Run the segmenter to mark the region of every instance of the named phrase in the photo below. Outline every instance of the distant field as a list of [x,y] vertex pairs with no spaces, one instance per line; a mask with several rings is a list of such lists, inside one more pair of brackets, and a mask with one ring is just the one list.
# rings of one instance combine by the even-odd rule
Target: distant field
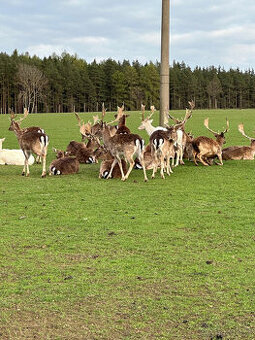
[[[174,174],[164,180],[158,176],[153,180],[144,183],[142,171],[132,171],[127,182],[98,179],[99,165],[81,165],[79,175],[40,178],[42,165],[30,166],[30,178],[21,177],[22,166],[0,166],[0,293],[0,339],[192,339],[255,339],[255,287],[254,282],[255,216],[254,207],[255,185],[254,177],[255,161],[227,161],[223,166],[197,167],[191,162],[174,169]],[[201,135],[212,136],[203,125],[204,118],[210,117],[210,126],[214,131],[226,126],[225,116],[230,119],[230,131],[226,136],[228,145],[245,145],[249,143],[237,130],[237,124],[243,122],[247,135],[255,137],[255,110],[213,110],[207,111],[195,111],[186,128],[196,136]],[[50,138],[49,154],[47,164],[54,158],[52,147],[65,148],[71,139],[80,140],[79,128],[73,114],[41,114],[29,116],[22,126],[38,125],[44,127]],[[8,116],[0,115],[0,138],[5,137],[4,148],[18,148],[18,142],[13,132],[8,131],[9,123]],[[127,124],[135,134],[141,119],[139,113],[132,112]],[[84,120],[91,119],[92,114],[80,114]],[[175,111],[176,117],[184,116],[184,112]],[[106,120],[110,121],[114,114],[108,114]],[[146,133],[139,133],[148,140]]]

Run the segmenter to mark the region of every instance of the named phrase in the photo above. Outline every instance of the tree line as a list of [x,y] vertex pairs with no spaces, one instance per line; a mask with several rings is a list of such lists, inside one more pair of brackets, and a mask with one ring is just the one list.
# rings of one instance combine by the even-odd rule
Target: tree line
[[[115,111],[117,106],[124,102],[126,110],[140,110],[141,102],[147,106],[154,105],[159,109],[160,68],[160,64],[149,62],[143,65],[137,61],[131,62],[127,60],[120,62],[109,59],[100,62],[94,61],[89,63],[75,55],[64,53],[60,56],[54,54],[46,58],[33,57],[26,53],[20,55],[16,49],[11,55],[0,53],[0,114],[6,114],[10,108],[15,112],[22,112],[24,106],[28,108],[30,112],[76,112],[100,111],[102,102],[109,111]],[[170,68],[170,109],[184,109],[187,105],[188,100],[193,99],[198,109],[217,108],[255,108],[255,76],[253,68],[242,72],[239,68],[226,70],[221,67],[197,67],[192,69],[183,62],[174,61]]]

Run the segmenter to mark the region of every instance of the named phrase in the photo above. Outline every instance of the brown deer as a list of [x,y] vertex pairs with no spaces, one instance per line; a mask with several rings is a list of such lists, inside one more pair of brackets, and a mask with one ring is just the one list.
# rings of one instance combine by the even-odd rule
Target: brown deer
[[46,162],[47,150],[49,142],[49,137],[44,133],[36,131],[28,131],[21,129],[18,123],[12,118],[11,123],[9,130],[14,132],[17,137],[19,145],[23,152],[25,157],[24,167],[22,173],[23,177],[24,175],[29,176],[30,172],[29,171],[29,163],[28,161],[31,153],[35,153],[38,156],[42,158],[43,168],[42,173],[42,177],[46,177]]
[[50,165],[49,168],[49,175],[64,175],[77,173],[79,170],[79,162],[76,157],[69,157],[67,152],[61,150],[53,149],[56,153],[57,155],[57,159],[53,160]]
[[[23,118],[22,116],[20,119],[15,120],[16,116],[12,110],[10,108],[9,110],[11,118],[11,123],[11,124],[15,124],[13,123],[12,122],[15,121],[19,126],[19,128],[23,120],[24,120],[28,117],[29,113],[27,109],[28,108],[24,108]],[[41,128],[37,126],[30,126],[32,127],[27,127],[22,129],[20,128],[23,132],[34,132],[45,133],[44,129]],[[41,163],[41,157],[39,156],[36,157],[36,162],[37,164]]]
[[95,163],[96,161],[95,155],[93,150],[87,148],[85,144],[81,142],[71,141],[68,145],[66,149],[66,153],[67,151],[70,156],[75,156],[79,162],[79,163],[88,164]]
[[255,138],[252,138],[246,135],[244,131],[244,127],[243,124],[239,124],[238,127],[239,132],[245,137],[249,139],[251,143],[250,146],[232,146],[222,149],[222,156],[223,160],[252,160],[254,159],[255,151]]
[[229,129],[229,122],[227,118],[226,117],[227,125],[226,129],[222,132],[216,132],[209,128],[209,118],[208,118],[204,120],[204,125],[209,131],[213,133],[216,139],[215,141],[211,138],[203,136],[198,137],[194,139],[193,139],[192,143],[193,149],[193,157],[195,165],[199,165],[197,163],[197,158],[202,164],[206,166],[211,165],[210,159],[213,160],[217,156],[220,162],[221,163],[216,163],[222,165],[223,165],[222,158],[222,147],[224,143],[225,145],[225,133],[227,133]]
[[[146,169],[145,169],[143,156],[144,146],[144,141],[139,135],[135,134],[122,134],[111,136],[110,131],[108,126],[104,122],[103,129],[103,141],[106,147],[111,154],[114,159],[109,174],[106,179],[111,178],[114,166],[118,163],[121,171],[122,179],[124,182],[128,178],[130,173],[132,170],[135,163],[133,157],[137,156],[143,168],[144,174],[144,180],[147,181]],[[125,175],[122,166],[121,158],[124,158],[129,164],[129,169]]]

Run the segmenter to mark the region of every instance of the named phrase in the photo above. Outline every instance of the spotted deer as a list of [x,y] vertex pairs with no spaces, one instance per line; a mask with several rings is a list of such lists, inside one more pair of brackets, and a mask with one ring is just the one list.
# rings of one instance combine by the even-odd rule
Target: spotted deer
[[245,137],[250,140],[250,146],[232,146],[222,149],[222,156],[223,160],[252,160],[254,159],[255,151],[255,138],[252,138],[246,135],[244,131],[244,127],[243,124],[239,124],[238,127],[239,132]]
[[153,162],[153,172],[151,178],[154,179],[159,165],[160,163],[160,174],[162,179],[165,179],[164,172],[165,168],[169,177],[172,172],[170,162],[170,158],[174,158],[175,152],[175,141],[177,137],[176,131],[177,129],[173,127],[169,127],[167,131],[158,130],[153,132],[150,137],[150,141],[151,155]]
[[195,165],[198,165],[197,160],[198,159],[203,165],[207,166],[212,164],[211,160],[213,160],[217,156],[220,162],[219,165],[223,165],[222,158],[222,147],[224,143],[225,145],[225,133],[227,133],[229,129],[229,122],[227,118],[226,119],[227,125],[226,129],[222,132],[216,132],[209,128],[209,118],[208,118],[204,120],[204,125],[209,131],[213,133],[216,139],[216,140],[213,139],[208,137],[202,136],[196,138],[192,140],[193,152],[193,157]]
[[[19,128],[22,121],[23,121],[28,117],[29,113],[27,109],[28,108],[24,108],[24,110],[23,117],[19,118],[20,119],[15,119],[17,115],[15,115],[13,111],[10,108],[9,110],[11,118],[11,122],[14,121],[19,125]],[[44,129],[40,128],[42,127],[34,126],[30,126],[32,127],[27,127],[22,129],[20,128],[23,132],[34,132],[45,133]],[[36,163],[41,163],[41,158],[42,157],[38,156],[36,158]]]
[[[144,141],[139,135],[135,134],[120,134],[112,136],[110,134],[109,127],[104,122],[103,129],[103,141],[107,149],[110,153],[114,159],[107,179],[111,178],[114,166],[118,163],[119,165],[122,177],[122,181],[128,180],[129,175],[133,168],[135,163],[134,161],[134,157],[137,156],[143,168],[144,176],[144,180],[147,181],[146,169],[145,169],[143,156],[144,146]],[[124,158],[129,164],[129,169],[125,175],[122,166],[121,158]]]
[[22,175],[29,176],[30,172],[29,171],[29,158],[32,152],[33,153],[42,158],[43,169],[41,177],[46,177],[46,162],[47,150],[49,142],[49,137],[44,133],[36,131],[28,131],[21,129],[18,123],[12,118],[9,130],[14,132],[17,137],[20,147],[23,152],[25,157],[24,166],[22,173]]
[[[188,137],[186,132],[185,131],[185,124],[183,124],[177,131],[177,137],[176,144],[175,144],[177,148],[176,155],[176,161],[175,166],[178,166],[179,164],[184,165],[183,156],[186,144]],[[186,112],[185,115],[186,119],[185,123],[186,123],[188,119],[192,117],[192,110],[193,110],[195,106],[195,102],[193,100],[188,102],[190,107],[190,109],[186,108]],[[179,124],[183,121],[182,119],[178,119],[173,116],[169,114],[169,118],[173,120],[175,124]],[[173,161],[172,165],[174,165],[174,158]]]

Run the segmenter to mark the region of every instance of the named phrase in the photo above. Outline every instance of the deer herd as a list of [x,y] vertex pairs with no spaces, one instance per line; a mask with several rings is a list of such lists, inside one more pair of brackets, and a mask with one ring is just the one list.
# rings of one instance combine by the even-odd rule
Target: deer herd
[[[185,117],[181,120],[169,115],[169,119],[173,120],[174,124],[163,127],[152,125],[155,108],[151,106],[151,113],[145,118],[145,106],[141,104],[141,123],[137,130],[145,130],[149,137],[149,143],[145,146],[145,141],[138,134],[132,133],[126,125],[126,120],[130,116],[124,113],[124,104],[120,107],[112,122],[106,124],[105,119],[106,110],[103,103],[102,110],[102,119],[98,115],[93,117],[94,123],[82,121],[79,115],[75,113],[81,135],[82,142],[70,141],[65,151],[52,148],[56,155],[56,159],[52,161],[49,167],[49,175],[59,175],[74,174],[79,171],[80,164],[91,164],[101,162],[99,173],[99,179],[119,178],[123,181],[127,180],[133,169],[143,169],[144,181],[148,181],[147,170],[152,170],[151,178],[155,178],[158,169],[160,169],[160,177],[165,180],[165,174],[169,175],[173,172],[172,168],[184,163],[183,159],[193,160],[196,166],[200,162],[205,166],[212,165],[214,161],[218,159],[216,164],[223,165],[223,160],[253,160],[255,153],[255,138],[248,137],[245,133],[243,124],[238,125],[238,130],[242,135],[250,140],[250,146],[231,146],[224,149],[225,135],[229,129],[229,122],[227,118],[225,131],[216,132],[209,128],[209,119],[204,119],[204,126],[214,135],[215,139],[204,136],[199,136],[195,138],[185,130],[186,123],[191,117],[195,104],[193,100],[189,102],[189,109],[186,109]],[[9,130],[15,132],[20,148],[16,150],[3,149],[2,144],[6,138],[0,139],[0,164],[24,165],[22,175],[29,176],[29,165],[33,164],[35,160],[32,154],[36,155],[36,163],[42,163],[42,177],[46,177],[46,159],[49,142],[49,137],[41,127],[33,127],[21,128],[21,122],[28,116],[28,112],[25,108],[23,118],[16,119],[16,115],[10,110],[10,125]]]

